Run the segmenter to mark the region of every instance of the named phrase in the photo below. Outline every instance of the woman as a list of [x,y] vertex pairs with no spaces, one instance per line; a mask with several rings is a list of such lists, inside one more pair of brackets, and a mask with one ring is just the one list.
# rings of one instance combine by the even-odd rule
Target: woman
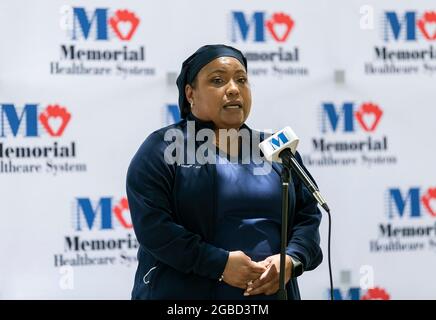
[[[181,145],[187,149],[192,142],[198,152],[200,146],[193,137],[202,130],[208,130],[216,133],[220,130],[246,131],[252,140],[257,133],[244,124],[251,110],[251,93],[247,75],[247,61],[240,51],[232,47],[221,45],[209,45],[200,48],[184,62],[177,82],[182,120],[174,125],[156,131],[149,136],[138,150],[130,165],[127,176],[127,193],[134,229],[140,245],[138,252],[138,265],[132,295],[132,299],[275,299],[279,286],[281,202],[280,165],[273,163],[273,170],[260,174],[253,174],[253,169],[260,169],[254,155],[241,156],[240,151],[244,144],[253,145],[233,134],[223,141],[217,133],[212,139],[216,149],[208,147],[208,152],[219,150],[213,157],[214,161],[197,161],[193,164],[188,161],[189,152],[179,155],[176,162],[168,160],[168,150],[172,142],[167,140],[165,134],[170,130],[178,130],[183,140]],[[303,270],[312,270],[322,262],[322,254],[319,245],[319,227],[321,216],[314,199],[296,176],[292,176],[290,184],[289,230],[286,260],[286,286],[289,299],[300,299],[296,278]],[[190,132],[193,123],[194,133]]]

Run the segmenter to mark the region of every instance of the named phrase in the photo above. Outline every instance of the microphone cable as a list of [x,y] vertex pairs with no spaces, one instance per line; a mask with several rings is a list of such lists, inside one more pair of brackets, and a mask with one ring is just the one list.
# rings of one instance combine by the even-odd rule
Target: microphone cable
[[326,211],[328,215],[329,222],[328,227],[328,266],[329,270],[330,290],[330,300],[333,301],[334,299],[334,291],[333,280],[331,262],[331,217],[330,210],[326,210]]

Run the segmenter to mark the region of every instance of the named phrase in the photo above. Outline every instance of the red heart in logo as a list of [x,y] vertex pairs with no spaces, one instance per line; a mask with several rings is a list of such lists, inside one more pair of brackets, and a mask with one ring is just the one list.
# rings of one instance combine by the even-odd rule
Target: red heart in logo
[[41,123],[50,136],[57,137],[62,135],[65,129],[71,118],[71,115],[66,108],[58,105],[48,105],[44,111],[40,114],[39,119]]
[[431,40],[436,40],[436,12],[434,11],[428,11],[423,14],[425,15],[418,20],[417,24],[420,30],[426,39]]
[[365,295],[360,299],[362,300],[389,300],[390,298],[389,294],[382,288],[376,287],[375,288],[369,289],[368,290]]
[[132,228],[132,224],[126,221],[126,220],[123,215],[123,214],[125,211],[129,211],[129,207],[127,198],[123,197],[119,202],[114,208],[113,211],[116,217],[120,223],[121,223],[124,228]]
[[370,103],[365,103],[361,105],[360,109],[356,112],[355,116],[358,121],[363,129],[368,132],[370,132],[374,131],[378,124],[383,113],[383,112],[376,104]]
[[422,203],[424,206],[428,211],[431,216],[436,217],[436,208],[433,208],[431,201],[434,199],[436,203],[436,188],[430,188],[426,191],[428,192],[421,198]]
[[117,10],[114,15],[109,20],[110,25],[120,40],[130,40],[134,33],[140,21],[135,15],[134,13],[127,10]]
[[[290,16],[284,13],[275,13],[270,19],[266,21],[266,25],[270,33],[276,41],[280,42],[284,42],[288,38],[289,34],[295,23],[294,22]],[[280,33],[278,29],[278,28],[282,29]]]

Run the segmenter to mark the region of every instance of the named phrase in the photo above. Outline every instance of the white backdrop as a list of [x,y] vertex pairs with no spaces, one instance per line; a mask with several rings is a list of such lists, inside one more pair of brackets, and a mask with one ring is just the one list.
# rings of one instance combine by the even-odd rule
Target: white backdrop
[[[333,226],[332,255],[336,299],[436,299],[436,285],[432,279],[436,245],[435,131],[436,9],[434,1],[416,1],[407,4],[396,1],[290,1],[161,1],[157,2],[75,1],[18,2],[8,0],[0,2],[0,179],[1,208],[0,241],[0,299],[129,299],[133,282],[137,246],[131,226],[125,195],[125,175],[131,157],[148,134],[174,120],[173,113],[177,100],[176,77],[185,58],[204,44],[223,43],[235,46],[247,54],[254,103],[248,124],[254,128],[277,130],[289,124],[300,137],[300,152],[332,209]],[[321,266],[301,276],[300,285],[303,299],[327,299],[329,284],[327,262],[327,216],[321,224],[321,239],[325,258]]]

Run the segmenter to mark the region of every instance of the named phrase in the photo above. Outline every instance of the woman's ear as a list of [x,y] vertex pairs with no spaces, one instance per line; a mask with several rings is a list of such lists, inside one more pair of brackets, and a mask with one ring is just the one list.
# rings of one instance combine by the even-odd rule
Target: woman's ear
[[191,85],[187,84],[185,87],[185,94],[186,98],[191,105],[192,107],[193,103],[193,89]]

